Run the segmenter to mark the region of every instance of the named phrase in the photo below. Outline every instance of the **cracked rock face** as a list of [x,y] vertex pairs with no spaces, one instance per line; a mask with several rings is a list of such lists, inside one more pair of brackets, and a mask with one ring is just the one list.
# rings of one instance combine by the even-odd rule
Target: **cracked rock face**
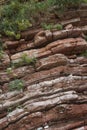
[[[77,23],[76,18],[73,22],[71,19],[65,22],[71,25],[66,26],[64,30],[58,31],[59,30],[51,31],[45,31],[41,29],[37,29],[28,31],[22,33],[22,39],[19,41],[5,41],[4,43],[7,47],[0,62],[0,130],[45,130],[43,129],[52,130],[87,130],[87,57],[85,57],[84,52],[87,51],[87,41],[83,38],[82,33],[87,34],[87,27],[85,22],[84,26],[80,26],[77,28],[72,26],[72,22]],[[18,79],[23,81],[24,88],[20,90],[16,89],[11,92],[9,88],[9,83],[16,79]],[[15,67],[16,66],[12,67],[11,64],[16,62],[20,63],[19,62],[24,59],[20,59],[23,55],[28,58],[36,58],[35,64],[29,64],[25,63]],[[82,6],[78,12],[81,16],[81,18],[87,18],[87,14]],[[69,19],[67,15],[65,20]],[[81,10],[83,10],[84,14],[81,13]],[[72,18],[74,19],[74,14]],[[19,45],[20,42],[20,47]]]

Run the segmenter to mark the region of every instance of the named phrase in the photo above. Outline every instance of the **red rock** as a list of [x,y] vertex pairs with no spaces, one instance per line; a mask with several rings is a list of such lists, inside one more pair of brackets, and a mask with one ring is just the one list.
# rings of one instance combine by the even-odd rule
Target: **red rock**
[[[27,31],[22,33],[22,37],[24,40],[17,41],[13,41],[7,42],[8,47],[4,56],[0,65],[0,123],[0,130],[29,130],[36,129],[41,127],[43,128],[47,125],[49,126],[48,130],[72,130],[87,129],[87,103],[86,105],[87,99],[87,58],[82,56],[77,56],[86,50],[87,50],[87,42],[83,38],[78,37],[83,35],[82,33],[86,34],[87,30],[86,26],[79,28],[73,28],[69,25],[66,30],[58,31],[45,31],[37,29]],[[10,64],[10,58],[13,63],[20,60],[20,59],[23,54],[26,54],[30,58],[34,57],[37,58],[36,63],[32,66],[22,66],[18,68],[13,68],[11,74],[7,74],[6,69]],[[64,20],[68,18],[65,14],[71,14],[68,20],[64,22],[64,26],[68,24],[75,24],[79,23],[78,26],[82,23],[82,19],[85,25],[86,21],[86,13],[85,9],[83,14],[77,18],[77,14],[78,10],[74,11],[70,9],[62,16]],[[24,90],[19,90],[9,91],[9,82],[15,80],[13,79],[18,79],[23,80],[24,84]]]
[[53,54],[57,53],[61,53],[69,55],[74,54],[78,54],[86,50],[87,48],[87,42],[86,41],[81,39],[82,38],[79,38],[75,39],[67,39],[63,40],[61,44],[60,45],[58,40],[58,43],[56,40],[56,44],[54,41],[53,45],[54,44],[58,45],[57,46],[52,48],[51,51],[52,49]]
[[73,25],[71,24],[69,24],[66,26],[65,27],[66,31],[68,29],[73,29]]
[[34,43],[35,47],[38,47],[43,46],[47,43],[47,39],[45,35],[46,32],[44,31],[42,31],[38,33],[37,34],[34,38]]
[[61,24],[65,26],[65,25],[70,24],[79,26],[78,25],[80,21],[80,18],[78,17],[73,19],[72,18],[67,20],[62,21]]
[[39,47],[42,46],[47,43],[47,41],[46,37],[42,37],[38,36],[39,37],[35,37],[34,43],[35,47]]
[[61,31],[57,31],[53,32],[53,40],[56,40],[65,38],[69,35],[67,35],[67,31],[65,30]]
[[2,58],[0,60],[0,70],[3,69],[4,69],[10,65],[10,59],[7,53],[4,52],[2,55]]
[[50,69],[54,67],[62,65],[66,65],[68,61],[66,57],[64,55],[60,54],[55,54],[57,55],[53,55],[43,59],[39,61],[36,65],[37,70]]
[[39,28],[37,29],[30,30],[32,29],[30,29],[26,31],[22,32],[21,37],[27,40],[34,38],[35,35],[40,31],[42,30]]
[[52,37],[52,32],[48,30],[44,32],[46,33],[45,34],[47,41],[52,41],[53,40]]

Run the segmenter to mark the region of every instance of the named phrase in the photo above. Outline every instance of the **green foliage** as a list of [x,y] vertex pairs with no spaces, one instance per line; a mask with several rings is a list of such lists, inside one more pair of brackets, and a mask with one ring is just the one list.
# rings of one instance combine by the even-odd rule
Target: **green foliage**
[[6,5],[3,5],[1,10],[0,11],[0,33],[4,33],[6,35],[12,37],[16,37],[14,38],[19,39],[20,37],[19,35],[20,31],[26,30],[27,28],[32,26],[32,25],[29,20],[29,18],[27,18],[26,13],[26,9],[27,9],[25,4],[23,4],[17,0],[14,1],[15,0],[10,1],[12,2],[8,2],[10,3]]
[[87,57],[87,50],[80,55],[86,57]]
[[10,37],[14,37],[15,36],[15,32],[7,30],[6,29],[5,34]]
[[35,64],[36,62],[36,58],[35,57],[29,58],[27,54],[24,53],[21,57],[21,61],[26,64],[28,65],[31,64]]
[[84,3],[87,3],[87,0],[83,0]]
[[[58,11],[66,9],[68,7],[72,6],[76,6],[80,4],[80,3],[85,1],[86,3],[87,1],[87,0],[46,0],[39,2],[37,1],[39,0],[11,0],[6,4],[1,6],[0,9],[0,33],[3,34],[7,35],[8,36],[13,37],[17,39],[20,39],[21,35],[20,37],[20,32],[27,29],[33,25],[31,24],[34,24],[42,18],[44,17],[48,18],[45,16],[50,13],[51,9],[55,10],[56,9],[52,8],[56,6],[58,9]],[[51,25],[44,25],[44,28],[48,29],[48,30],[53,28],[53,26]],[[58,25],[58,27],[57,25],[58,30],[62,28],[62,27]]]
[[6,35],[10,37],[12,37],[18,40],[20,39],[21,35],[18,33],[17,35],[14,31],[10,31],[6,30],[5,32],[5,36]]
[[22,19],[21,21],[17,21],[19,31],[20,30],[21,31],[25,30],[29,27],[33,25],[27,20]]
[[42,28],[45,30],[52,30],[53,29],[53,25],[52,24],[48,24],[44,23],[43,25],[42,23]]
[[54,27],[59,30],[62,30],[63,28],[64,27],[60,24],[56,24]]
[[19,67],[25,65],[35,65],[36,61],[36,58],[34,57],[30,57],[32,58],[28,57],[28,55],[24,53],[24,55],[23,53],[20,59],[20,60],[17,61],[12,63],[13,66],[15,67]]
[[57,5],[59,9],[62,9],[66,8],[70,6],[76,6],[80,4],[80,3],[84,1],[82,0],[54,0],[53,2],[52,0],[52,4]]
[[54,30],[52,29],[62,30],[63,28],[64,27],[60,24],[52,25],[54,24],[48,24],[44,23],[43,25],[42,23],[42,28],[45,30]]
[[15,34],[16,41],[17,39],[18,41],[21,37],[21,36],[18,32],[18,34]]
[[10,91],[17,90],[22,90],[24,87],[24,82],[23,81],[19,79],[14,79],[16,80],[11,81],[8,86]]
[[12,68],[10,67],[6,69],[7,74],[11,74],[12,72]]
[[49,0],[41,2],[38,2],[34,0],[25,0],[27,1],[19,0],[13,0],[9,1],[9,3],[4,5],[0,8],[0,33],[4,34],[8,36],[13,37],[17,39],[21,38],[20,37],[19,35],[21,31],[23,31],[32,26],[32,23],[30,22],[36,21],[34,20],[38,19],[40,13],[42,12],[44,13],[47,9],[48,11],[49,1]]

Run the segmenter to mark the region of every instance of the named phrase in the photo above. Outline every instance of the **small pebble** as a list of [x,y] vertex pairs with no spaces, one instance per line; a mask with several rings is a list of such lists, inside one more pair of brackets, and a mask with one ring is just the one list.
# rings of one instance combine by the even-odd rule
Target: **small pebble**
[[48,129],[50,127],[47,125],[43,127],[45,128],[43,129]]
[[38,130],[43,130],[43,127],[39,127],[39,128],[36,129]]

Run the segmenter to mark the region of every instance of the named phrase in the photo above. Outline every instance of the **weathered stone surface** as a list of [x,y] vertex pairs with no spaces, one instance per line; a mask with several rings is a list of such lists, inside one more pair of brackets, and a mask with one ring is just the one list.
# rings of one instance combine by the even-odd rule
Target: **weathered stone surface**
[[[80,15],[83,6],[78,10],[70,10],[64,13],[68,15],[63,16],[66,21],[61,23],[64,24],[65,30],[57,31],[52,30],[52,31],[48,30],[36,29],[30,30],[22,33],[21,40],[19,41],[13,41],[9,40],[4,43],[6,52],[3,57],[1,61],[0,68],[0,130],[37,130],[41,129],[54,130],[86,130],[87,128],[87,69],[87,57],[82,54],[83,52],[87,51],[87,43],[84,39],[83,35],[87,35],[87,27],[85,26],[77,28],[73,26],[78,23],[78,27],[82,21],[82,19],[86,20],[86,7],[83,11],[83,14]],[[9,63],[19,62],[23,54],[27,54],[29,58],[35,57],[37,59],[33,66],[25,64],[21,65],[17,68]],[[9,83],[17,79],[21,79],[24,83],[24,90],[19,90],[9,91]],[[12,71],[10,73],[5,70],[9,67],[12,67]],[[70,13],[71,15],[68,17]],[[68,24],[73,24],[71,25]]]
[[43,59],[39,60],[40,61],[36,64],[36,68],[38,71],[41,70],[48,69],[58,66],[66,65],[68,61],[68,60],[64,55],[60,54],[55,54],[57,55],[53,55]]
[[[60,31],[56,31],[58,30],[52,31],[48,31],[50,30],[44,31],[42,31],[38,32],[35,36],[34,34],[34,39],[29,41],[30,42],[26,41],[24,40],[26,39],[21,39],[18,41],[9,41],[9,40],[4,43],[4,46],[6,50],[8,48],[11,54],[12,54],[22,51],[29,49],[34,49],[38,47],[39,48],[40,48],[47,45],[48,44],[50,43],[48,42],[52,42],[56,40],[63,39],[68,37],[73,38],[71,37],[75,38],[79,36],[82,36],[82,33],[87,34],[87,27],[85,26],[80,28],[76,28],[68,29],[70,28]],[[68,24],[67,26],[69,26]]]
[[52,37],[52,32],[48,30],[46,32],[45,30],[45,35],[47,40],[50,41],[54,40],[52,39],[53,35]]
[[76,18],[64,21],[61,22],[61,24],[65,26],[69,24],[78,25],[80,22],[80,18],[78,17]]
[[0,60],[0,70],[4,68],[4,69],[10,65],[10,59],[7,53],[4,52],[1,57]]
[[62,39],[67,37],[68,35],[67,36],[67,31],[65,30],[63,31],[57,31],[53,32],[53,40]]
[[51,44],[52,45],[53,45],[52,49],[50,50],[54,53],[52,54],[58,53],[62,53],[67,55],[76,54],[77,53],[78,54],[82,52],[80,51],[85,51],[87,48],[87,42],[85,42],[85,40],[80,39],[82,38],[75,38],[77,39],[72,38],[70,39],[64,39],[63,41],[61,40],[62,41],[57,41]]
[[65,27],[66,31],[68,29],[73,29],[73,25],[71,24],[70,24],[66,26]]
[[26,54],[30,57],[43,58],[50,55],[58,53],[62,53],[68,55],[77,54],[81,53],[87,49],[87,43],[84,39],[80,38],[68,38],[70,39],[59,40],[55,42],[53,42],[49,44],[45,47],[42,48],[44,49],[35,49],[28,51],[21,52],[11,56],[11,59],[14,60],[20,59],[20,57],[24,54]]
[[46,37],[42,37],[38,36],[39,37],[35,37],[34,45],[37,47],[45,45],[43,44],[47,42],[47,41]]
[[32,39],[33,39],[36,34],[40,31],[41,31],[41,28],[37,28],[39,29],[33,29],[26,31],[24,31],[21,35],[21,37],[27,40]]
[[8,82],[12,79],[19,78],[23,77],[25,74],[30,74],[34,72],[35,71],[33,67],[31,66],[23,66],[25,67],[21,67],[16,69],[12,69],[10,73],[6,72],[1,72],[0,75],[0,83]]

